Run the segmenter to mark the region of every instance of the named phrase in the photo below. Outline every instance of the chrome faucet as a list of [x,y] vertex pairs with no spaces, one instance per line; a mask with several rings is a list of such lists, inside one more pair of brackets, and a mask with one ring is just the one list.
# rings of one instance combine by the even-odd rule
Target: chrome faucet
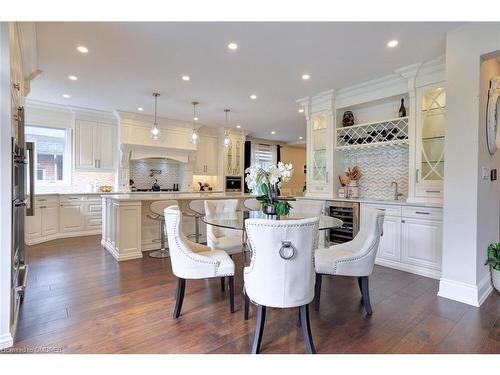
[[394,200],[398,200],[399,198],[399,197],[403,196],[403,194],[398,192],[398,183],[396,181],[392,181],[391,183],[391,187],[394,186],[395,186],[394,196]]

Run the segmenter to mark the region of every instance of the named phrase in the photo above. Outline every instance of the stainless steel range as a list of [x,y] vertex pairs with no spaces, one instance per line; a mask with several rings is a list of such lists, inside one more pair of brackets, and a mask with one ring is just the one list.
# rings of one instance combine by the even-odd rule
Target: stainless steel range
[[28,270],[28,264],[25,249],[25,216],[34,216],[34,143],[25,141],[24,116],[24,107],[19,107],[15,119],[15,127],[12,139],[12,235],[11,258],[11,333],[15,335],[20,306],[23,300],[26,286]]

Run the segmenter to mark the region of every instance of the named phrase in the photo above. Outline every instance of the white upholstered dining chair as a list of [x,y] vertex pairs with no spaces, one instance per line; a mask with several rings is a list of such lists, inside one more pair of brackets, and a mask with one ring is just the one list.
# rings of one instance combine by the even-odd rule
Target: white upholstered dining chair
[[315,308],[318,312],[320,305],[320,297],[321,291],[322,275],[336,275],[357,277],[362,297],[363,305],[368,315],[372,315],[372,309],[369,294],[369,277],[373,270],[375,260],[379,245],[380,239],[383,233],[384,211],[375,209],[367,209],[365,215],[367,215],[363,225],[354,239],[348,242],[326,248],[317,249],[315,253],[316,285],[315,298]]
[[178,278],[178,282],[176,294],[176,303],[173,316],[178,319],[182,308],[185,289],[186,279],[222,278],[229,277],[230,311],[234,313],[234,283],[233,279],[235,270],[235,264],[226,252],[189,241],[182,231],[182,214],[177,206],[173,206],[165,209],[164,213],[167,230],[172,270],[174,274]]
[[[232,229],[217,227],[213,225],[207,225],[207,244],[210,248],[215,249],[223,250],[231,256],[236,253],[240,253],[243,251],[242,244],[243,243],[241,231]],[[220,215],[226,214],[231,215],[231,214],[235,215],[239,205],[239,201],[236,199],[230,199],[226,200],[205,200],[204,207],[205,205],[205,212],[207,216]]]
[[252,257],[250,265],[244,268],[245,311],[245,319],[248,319],[248,305],[249,299],[257,305],[257,318],[255,335],[251,353],[259,353],[263,334],[266,312],[266,307],[279,308],[292,308],[299,307],[300,318],[305,342],[308,353],[315,353],[310,327],[308,305],[314,298],[314,291],[315,275],[313,263],[313,255],[318,229],[318,218],[313,218],[297,220],[269,220],[247,219],[245,223],[247,234],[252,247]]

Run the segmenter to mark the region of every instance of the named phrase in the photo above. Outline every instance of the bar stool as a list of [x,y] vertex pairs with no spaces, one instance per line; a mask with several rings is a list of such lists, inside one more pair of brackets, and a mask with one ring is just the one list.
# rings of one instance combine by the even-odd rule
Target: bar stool
[[205,211],[204,200],[194,200],[189,202],[189,207],[192,213],[185,213],[186,216],[194,217],[195,225],[195,233],[187,236],[189,238],[194,238],[196,243],[200,242],[201,233],[200,229],[200,221],[201,217],[205,216]]
[[160,241],[160,250],[154,251],[149,253],[149,256],[153,258],[164,258],[169,256],[168,247],[167,249],[165,245],[166,239],[166,229],[164,215],[164,210],[169,207],[174,206],[178,206],[177,200],[166,200],[162,201],[155,201],[150,204],[150,208],[151,214],[147,215],[150,219],[158,221],[159,225],[160,239],[158,240],[154,240],[155,242]]

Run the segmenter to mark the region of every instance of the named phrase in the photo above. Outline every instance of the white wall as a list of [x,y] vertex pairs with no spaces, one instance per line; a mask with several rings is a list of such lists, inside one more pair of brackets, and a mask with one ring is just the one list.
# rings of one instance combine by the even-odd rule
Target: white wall
[[[486,249],[489,244],[495,242],[499,242],[500,188],[500,184],[498,180],[493,182],[480,179],[478,186],[478,214],[477,231],[478,235],[477,240],[477,257],[478,261],[476,265],[477,276],[476,280],[479,284],[483,278],[489,278],[489,266],[484,266],[487,256]],[[479,126],[479,148],[478,165],[480,173],[483,166],[490,170],[494,168],[500,171],[500,151],[491,156],[487,150],[486,143],[486,133],[485,129],[488,92],[490,79],[496,77],[500,77],[500,64],[496,57],[483,60],[480,69],[480,97]],[[500,50],[496,56],[500,57]]]
[[12,339],[10,333],[10,291],[11,259],[11,143],[10,96],[10,76],[9,29],[8,23],[1,21],[0,26],[0,143],[0,243],[0,349],[12,345]]
[[442,278],[440,284],[439,295],[477,306],[481,303],[491,290],[490,282],[480,265],[484,260],[485,249],[478,247],[498,235],[498,229],[493,231],[489,226],[481,226],[485,222],[491,220],[498,221],[498,212],[493,212],[497,206],[498,194],[494,203],[485,208],[482,195],[484,189],[490,189],[480,180],[480,163],[484,162],[486,148],[482,134],[485,125],[480,119],[480,70],[481,56],[500,50],[500,23],[470,23],[447,33],[446,66],[447,107],[445,150],[446,154],[444,192],[443,264]]

